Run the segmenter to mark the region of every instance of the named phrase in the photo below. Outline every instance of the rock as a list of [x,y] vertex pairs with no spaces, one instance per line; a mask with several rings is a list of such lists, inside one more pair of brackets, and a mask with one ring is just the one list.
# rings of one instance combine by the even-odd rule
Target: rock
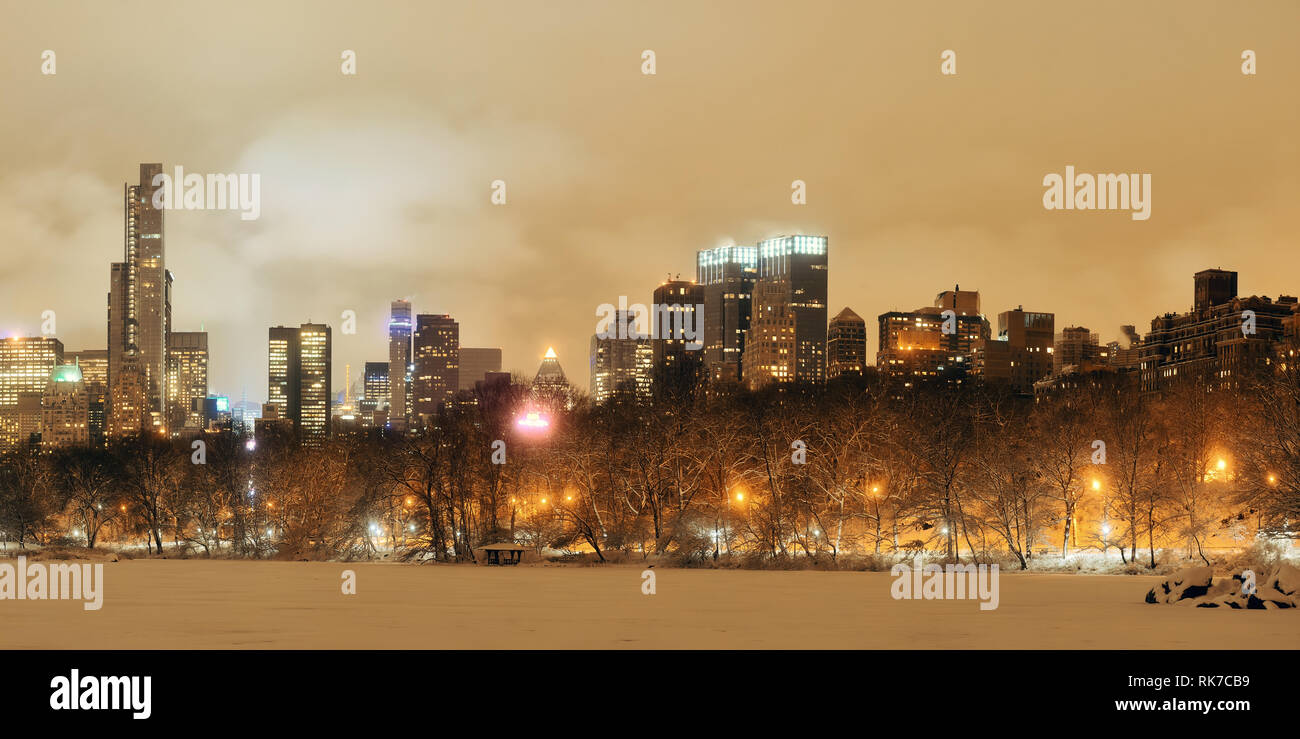
[[1146,597],[1146,602],[1151,604],[1170,603],[1201,597],[1209,592],[1212,581],[1212,568],[1206,566],[1182,569],[1174,573],[1149,591]]

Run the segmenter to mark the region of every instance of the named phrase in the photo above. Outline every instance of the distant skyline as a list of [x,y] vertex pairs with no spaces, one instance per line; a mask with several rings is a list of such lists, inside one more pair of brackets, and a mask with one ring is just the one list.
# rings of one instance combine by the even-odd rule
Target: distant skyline
[[[390,301],[409,297],[416,313],[450,314],[460,325],[461,346],[503,348],[503,369],[532,374],[551,345],[571,382],[586,387],[588,345],[601,303],[643,302],[669,275],[692,279],[699,249],[798,233],[829,237],[829,316],[848,306],[868,323],[868,364],[875,364],[877,314],[925,305],[954,284],[980,292],[987,316],[1017,307],[1056,314],[1056,328],[1082,324],[1109,341],[1128,323],[1145,335],[1153,316],[1192,307],[1191,274],[1214,266],[1239,272],[1241,295],[1300,292],[1296,202],[1300,197],[1300,50],[1291,37],[1300,23],[1300,4],[1264,1],[1227,14],[1217,2],[1095,3],[1086,8],[1011,1],[994,5],[738,2],[631,4],[502,2],[490,16],[462,3],[354,3],[177,5],[149,2],[44,4],[13,11],[0,31],[0,67],[7,103],[0,134],[0,333],[40,334],[43,311],[52,309],[66,350],[105,349],[109,265],[123,258],[122,188],[146,161],[196,172],[259,173],[262,215],[248,222],[232,211],[170,211],[164,215],[174,331],[209,331],[210,392],[265,401],[267,328],[317,322],[333,327],[333,390],[341,390],[345,363],[360,378],[365,362],[386,360]],[[1134,222],[1126,212],[1054,212],[1042,208],[1043,177],[1071,165],[1083,172],[1151,173],[1151,219]],[[943,49],[957,52],[957,76],[938,74]],[[343,49],[357,51],[357,76],[339,74]],[[1240,74],[1241,50],[1258,53],[1258,75]],[[807,182],[807,206],[791,205],[790,184]],[[57,52],[57,75],[39,73],[44,49]],[[491,182],[506,181],[508,204],[491,205]],[[640,74],[644,49],[656,52],[657,75]],[[356,335],[341,333],[344,310],[357,313]]]

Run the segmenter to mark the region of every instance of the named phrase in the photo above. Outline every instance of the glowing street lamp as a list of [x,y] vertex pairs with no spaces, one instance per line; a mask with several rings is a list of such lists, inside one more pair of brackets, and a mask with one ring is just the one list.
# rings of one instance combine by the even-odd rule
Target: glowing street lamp
[[523,416],[516,419],[516,425],[521,431],[536,432],[540,432],[549,428],[550,424],[549,418],[536,411],[528,411]]
[[1091,483],[1091,486],[1094,491],[1100,490],[1101,484],[1099,480],[1093,479]]

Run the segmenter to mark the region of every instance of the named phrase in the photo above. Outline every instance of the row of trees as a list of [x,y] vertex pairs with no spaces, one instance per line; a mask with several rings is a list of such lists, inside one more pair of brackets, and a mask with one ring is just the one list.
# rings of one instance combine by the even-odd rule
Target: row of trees
[[506,540],[595,556],[660,554],[696,561],[728,556],[836,560],[848,556],[928,550],[956,559],[1011,560],[1023,567],[1046,549],[1062,556],[1089,546],[1154,566],[1161,548],[1199,559],[1211,537],[1244,543],[1255,535],[1289,536],[1300,519],[1300,377],[1287,370],[1234,389],[1193,377],[1159,397],[1140,395],[1123,376],[1099,374],[1040,402],[979,385],[900,388],[883,380],[854,378],[824,387],[682,393],[643,404],[627,400],[551,413],[549,428],[523,430],[513,422],[533,402],[519,385],[445,411],[424,432],[398,437],[377,432],[341,435],[317,447],[228,433],[204,435],[201,456],[192,444],[141,435],[101,449],[73,449],[46,456],[22,449],[0,460],[0,536],[20,546],[33,542],[98,546],[106,537],[160,551],[173,545],[208,554],[313,558],[367,556],[382,548],[458,562],[472,559],[475,545]]

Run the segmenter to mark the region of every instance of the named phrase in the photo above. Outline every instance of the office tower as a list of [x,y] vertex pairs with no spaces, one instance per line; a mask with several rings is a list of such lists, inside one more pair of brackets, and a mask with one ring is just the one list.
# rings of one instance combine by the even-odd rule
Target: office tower
[[409,414],[408,399],[411,365],[412,309],[409,301],[400,299],[392,302],[390,311],[389,332],[389,373],[390,393],[388,423],[394,429],[402,430],[406,428],[407,418]]
[[62,342],[52,337],[13,337],[0,340],[0,449],[9,449],[29,440],[32,433],[39,431],[41,400],[54,368],[63,363],[64,351]]
[[181,428],[199,429],[203,427],[202,413],[198,403],[208,395],[208,370],[209,362],[207,332],[173,332],[169,337],[167,383],[169,399],[168,427],[174,436]]
[[934,380],[961,385],[970,370],[975,344],[991,335],[990,324],[980,312],[980,296],[978,291],[963,291],[957,286],[937,295],[932,305],[919,308],[913,311],[893,311],[878,315],[878,339],[877,368],[883,375],[897,379],[909,386],[917,382]]
[[535,402],[557,408],[562,407],[568,408],[572,406],[572,394],[571,387],[558,361],[558,357],[553,348],[548,348],[531,385],[530,391]]
[[284,419],[292,423],[296,436],[305,442],[314,443],[330,435],[331,391],[331,329],[326,325],[307,323],[297,328],[287,327],[273,327],[269,329],[268,348],[268,405],[276,408],[276,419]]
[[363,424],[370,426],[377,426],[384,425],[378,422],[377,413],[387,408],[390,399],[389,376],[389,362],[366,362],[364,366],[363,391],[359,406]]
[[[755,285],[750,334],[746,338],[746,353],[749,349],[748,342],[756,336],[766,336],[768,341],[784,342],[784,335],[776,328],[788,319],[782,316],[787,312],[794,322],[792,375],[782,380],[822,384],[826,378],[827,289],[828,241],[824,236],[795,235],[778,237],[761,241],[758,246],[758,279]],[[758,366],[783,366],[779,349],[774,345],[759,348],[756,352],[764,358],[744,363]],[[759,331],[753,331],[753,322],[759,318],[760,292],[766,314],[764,320],[777,322]],[[774,374],[758,383],[779,378]]]
[[654,290],[650,320],[653,352],[653,386],[656,391],[686,391],[693,388],[704,379],[703,287],[693,281],[667,280]]
[[459,325],[450,315],[421,314],[416,317],[413,341],[413,366],[411,390],[413,411],[424,421],[436,414],[440,406],[453,400],[459,388]]
[[742,360],[746,333],[750,327],[754,288],[758,272],[758,248],[753,246],[725,246],[701,251],[697,255],[697,282],[703,289],[704,317],[703,324],[704,364],[709,381],[741,381]]
[[498,348],[478,348],[460,347],[458,390],[474,390],[477,382],[484,379],[489,372],[500,372],[502,363],[502,350]]
[[742,360],[742,375],[747,386],[752,389],[758,389],[770,384],[794,382],[796,377],[796,315],[788,300],[790,289],[784,280],[763,280],[755,284],[750,327],[745,338],[745,347]]
[[269,329],[268,348],[268,403],[278,408],[278,418],[296,420],[299,416],[297,403],[300,394],[299,339],[299,329],[290,327],[273,327]]
[[617,311],[609,326],[599,328],[603,330],[592,337],[590,344],[590,388],[594,403],[605,403],[617,394],[642,400],[651,396],[654,352],[651,340],[639,332],[636,315],[629,311]]
[[41,447],[47,450],[89,445],[89,398],[80,368],[76,364],[58,365],[53,369],[42,398],[41,431]]
[[331,401],[331,329],[327,325],[306,323],[299,328],[299,390],[298,417],[294,419],[300,438],[306,442],[316,442],[330,435]]
[[862,375],[866,365],[866,328],[865,321],[849,308],[847,306],[831,320],[827,330],[827,364],[828,379],[848,374]]
[[[1194,307],[1188,314],[1167,313],[1152,319],[1150,333],[1142,340],[1139,352],[1141,388],[1145,393],[1159,392],[1180,379],[1199,376],[1210,378],[1216,385],[1237,386],[1251,373],[1268,366],[1284,342],[1287,322],[1291,320],[1297,305],[1296,297],[1280,296],[1276,302],[1265,296],[1241,297],[1237,295],[1237,273],[1215,269],[1194,274]],[[1245,321],[1246,311],[1252,311],[1253,326]]]
[[92,445],[100,445],[107,430],[108,394],[108,351],[103,349],[64,352],[64,362],[77,365],[81,371],[88,397],[89,429],[89,438]]
[[983,340],[976,344],[974,355],[974,373],[990,384],[1005,384],[1018,393],[1027,394],[1032,392],[1034,383],[1051,375],[1053,366],[1054,334],[1054,314],[1050,313],[1024,311],[1022,307],[1000,313],[998,317],[998,333],[996,338]]
[[172,275],[166,270],[162,210],[155,208],[152,201],[156,188],[152,180],[163,171],[160,163],[140,164],[140,183],[125,185],[124,260],[112,265],[109,298],[109,382],[111,395],[119,370],[127,357],[134,357],[133,366],[143,383],[151,427],[165,427],[168,395],[166,385],[167,342],[170,328],[170,294]]

